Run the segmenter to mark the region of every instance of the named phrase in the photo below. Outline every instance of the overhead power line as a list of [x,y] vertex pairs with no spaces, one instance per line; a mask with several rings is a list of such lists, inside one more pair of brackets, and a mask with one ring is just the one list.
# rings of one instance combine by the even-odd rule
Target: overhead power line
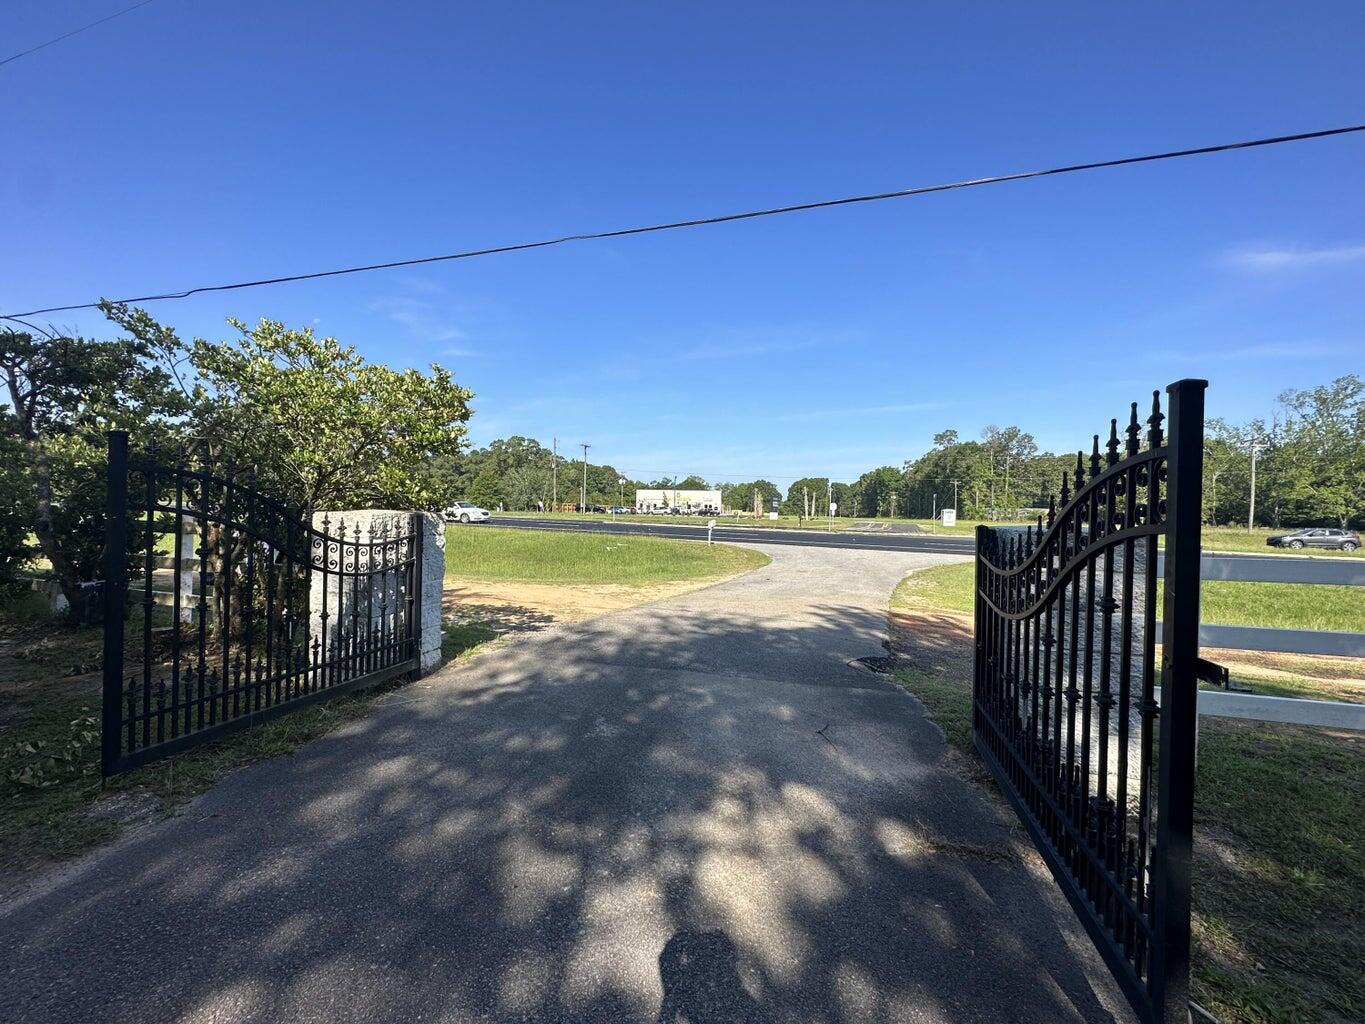
[[[607,239],[746,220],[819,209],[894,199],[997,183],[1145,163],[1309,140],[1365,131],[1365,124],[1302,133],[1048,168],[856,196],[837,198],[658,224],[562,236],[536,241],[496,246],[441,255],[407,259],[233,283],[195,287],[181,291],[135,296],[112,301],[131,304],[184,298],[203,293],[227,291],[405,267],[556,246],[571,242]],[[97,308],[98,301],[49,307],[8,315],[0,315],[2,319]]]
[[0,67],[22,57],[26,56],[129,13],[153,2],[153,0],[140,0],[140,2],[39,44],[0,60]]

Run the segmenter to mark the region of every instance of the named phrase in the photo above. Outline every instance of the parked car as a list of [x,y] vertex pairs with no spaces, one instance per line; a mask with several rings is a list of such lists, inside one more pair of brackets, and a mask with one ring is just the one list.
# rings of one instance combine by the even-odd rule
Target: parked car
[[623,506],[612,506],[608,511],[614,515],[619,515],[630,514],[630,509]]
[[1361,538],[1359,532],[1334,528],[1309,528],[1267,538],[1268,546],[1296,549],[1311,547],[1337,549],[1348,551],[1357,550],[1361,545]]
[[471,502],[465,501],[457,501],[443,511],[444,519],[448,522],[457,522],[465,524],[482,522],[486,522],[491,516],[489,511]]

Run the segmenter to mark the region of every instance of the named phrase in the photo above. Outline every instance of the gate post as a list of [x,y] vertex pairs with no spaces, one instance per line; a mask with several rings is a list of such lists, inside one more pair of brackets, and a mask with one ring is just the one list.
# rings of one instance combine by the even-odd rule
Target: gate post
[[988,538],[990,528],[980,522],[975,528],[975,539],[973,601],[974,622],[973,627],[973,737],[978,742],[986,736],[982,727],[980,707],[985,695],[983,689],[986,656],[985,651],[986,640],[983,628],[986,619],[982,592],[983,576],[982,557]]
[[417,662],[417,668],[413,675],[414,680],[420,678],[425,674],[426,669],[423,663],[423,641],[427,615],[427,610],[423,585],[424,539],[426,523],[422,512],[413,512],[410,517],[410,529],[413,539],[413,562],[411,586],[417,597],[417,613],[414,618],[413,626],[414,634],[413,638],[414,652]]
[[1169,437],[1167,466],[1165,552],[1158,811],[1159,834],[1155,845],[1153,1003],[1163,1022],[1184,1024],[1189,1018],[1191,868],[1197,710],[1196,663],[1199,655],[1200,577],[1204,400],[1207,380],[1184,379],[1169,386]]
[[116,430],[108,433],[106,513],[106,539],[103,570],[103,666],[101,748],[102,775],[107,777],[114,773],[121,754],[122,689],[126,595],[128,585],[127,548],[127,464],[128,432]]

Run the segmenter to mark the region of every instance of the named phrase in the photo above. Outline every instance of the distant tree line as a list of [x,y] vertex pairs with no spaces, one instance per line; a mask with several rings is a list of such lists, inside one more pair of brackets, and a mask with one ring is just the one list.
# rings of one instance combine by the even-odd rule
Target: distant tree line
[[1358,375],[1346,375],[1317,388],[1283,391],[1272,415],[1236,425],[1216,418],[1207,425],[1204,492],[1206,521],[1219,524],[1246,523],[1251,509],[1252,451],[1256,451],[1255,523],[1276,528],[1308,525],[1365,526],[1365,383]]
[[[423,472],[434,488],[493,510],[503,509],[512,511],[550,509],[557,500],[560,505],[579,505],[585,480],[584,461],[549,449],[533,438],[515,436],[493,441],[484,447],[443,455],[429,461]],[[673,481],[648,483],[626,478],[613,465],[588,462],[586,469],[587,504],[607,507],[634,503],[634,489],[647,486],[674,486]],[[704,482],[692,478],[676,486],[705,486]]]
[[[1252,511],[1251,460],[1256,450],[1255,524],[1274,528],[1316,525],[1365,526],[1365,384],[1358,375],[1346,375],[1320,387],[1282,392],[1272,415],[1239,425],[1215,418],[1206,424],[1204,515],[1209,524],[1247,524]],[[936,433],[930,451],[898,468],[887,466],[867,472],[851,485],[832,485],[839,515],[929,517],[945,507],[956,507],[963,518],[981,520],[1019,519],[1037,513],[1059,489],[1062,474],[1075,469],[1076,453],[1041,453],[1033,436],[1018,427],[989,425],[977,440],[962,440],[955,429]],[[788,506],[796,505],[794,494],[788,493]]]
[[[1361,525],[1365,517],[1365,383],[1349,374],[1321,387],[1283,392],[1273,415],[1238,426],[1214,419],[1206,427],[1205,517],[1209,523],[1246,523],[1250,507],[1250,466],[1253,443],[1257,449],[1255,522],[1262,526]],[[828,517],[832,500],[840,517],[929,518],[952,506],[964,520],[1017,521],[1038,515],[1059,488],[1063,474],[1075,471],[1076,453],[1041,452],[1034,436],[1018,426],[990,424],[973,440],[964,440],[955,428],[934,434],[931,449],[917,459],[871,469],[850,483],[813,475],[792,481],[784,490],[768,479],[717,483],[727,510],[767,514],[774,499],[785,516]],[[563,506],[579,503],[584,462],[562,454],[557,457],[535,440],[517,436],[434,460],[428,468],[438,491],[460,495],[491,508],[520,509],[551,508],[557,469],[558,499]],[[707,481],[699,476],[644,481],[627,478],[612,465],[587,464],[588,505],[632,505],[636,488],[708,489]]]

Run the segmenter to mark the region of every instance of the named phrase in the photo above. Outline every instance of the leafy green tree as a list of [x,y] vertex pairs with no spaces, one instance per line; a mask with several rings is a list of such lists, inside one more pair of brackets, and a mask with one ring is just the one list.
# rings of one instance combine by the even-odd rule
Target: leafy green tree
[[905,477],[902,471],[890,466],[884,466],[863,474],[854,485],[858,499],[858,515],[868,517],[906,515]]
[[550,503],[552,482],[549,464],[547,460],[541,463],[527,463],[509,468],[501,477],[501,491],[507,507],[514,510],[534,509],[538,502]]
[[782,509],[784,514],[806,518],[828,514],[828,505],[829,479],[825,477],[809,477],[794,481],[789,487]]
[[28,541],[35,507],[30,478],[25,465],[25,452],[13,424],[6,418],[0,418],[0,597],[10,594],[20,589],[19,573],[36,552]]
[[689,475],[680,482],[675,485],[679,490],[706,490],[710,488],[707,482],[699,476],[693,475]]
[[[264,318],[254,327],[229,319],[237,336],[217,343],[196,338],[188,347],[194,379],[181,385],[194,410],[191,442],[207,446],[214,457],[256,467],[258,481],[280,496],[294,500],[306,510],[354,507],[438,508],[453,498],[425,468],[436,458],[457,456],[464,447],[472,393],[456,384],[447,370],[433,364],[428,374],[368,362],[354,348],[329,337],[317,338],[310,328],[294,329]],[[174,333],[141,311],[110,305],[105,312],[139,342],[169,347],[179,342]]]
[[1340,377],[1328,384],[1305,390],[1286,390],[1278,399],[1286,415],[1282,443],[1275,454],[1285,493],[1286,512],[1297,521],[1308,523],[1334,522],[1344,528],[1354,519],[1365,518],[1365,381],[1353,374]]
[[934,514],[935,508],[951,507],[955,491],[958,499],[957,508],[964,518],[975,519],[985,518],[990,478],[988,456],[985,447],[974,440],[939,446],[905,466],[907,485],[906,515],[924,519]]
[[467,497],[476,504],[490,510],[496,510],[505,502],[502,487],[502,480],[491,466],[485,466],[474,479],[468,490]]
[[858,493],[854,486],[846,483],[833,482],[831,492],[831,498],[837,507],[836,515],[840,517],[856,517],[858,513]]
[[[4,432],[19,461],[19,491],[29,508],[28,523],[76,622],[91,621],[96,617],[98,590],[85,584],[98,578],[104,542],[106,432],[126,428],[137,445],[166,440],[187,408],[168,373],[176,351],[158,342],[138,340],[97,341],[38,329],[23,332],[0,329],[0,366],[7,404],[3,409]],[[130,531],[130,542],[136,542],[136,531]]]
[[[989,472],[990,504],[995,514],[1013,515],[1021,489],[1019,485],[1021,471],[1027,476],[1028,464],[1038,453],[1038,445],[1033,436],[1016,427],[1001,427],[991,424],[981,432],[982,443],[985,448]],[[1025,480],[1021,493],[1037,496],[1038,482],[1036,478],[1031,482]]]
[[770,481],[762,479],[749,482],[744,482],[731,485],[723,489],[723,499],[726,506],[736,511],[752,512],[754,508],[754,497],[757,492],[761,514],[765,514],[769,511],[772,498],[782,498],[780,490]]

